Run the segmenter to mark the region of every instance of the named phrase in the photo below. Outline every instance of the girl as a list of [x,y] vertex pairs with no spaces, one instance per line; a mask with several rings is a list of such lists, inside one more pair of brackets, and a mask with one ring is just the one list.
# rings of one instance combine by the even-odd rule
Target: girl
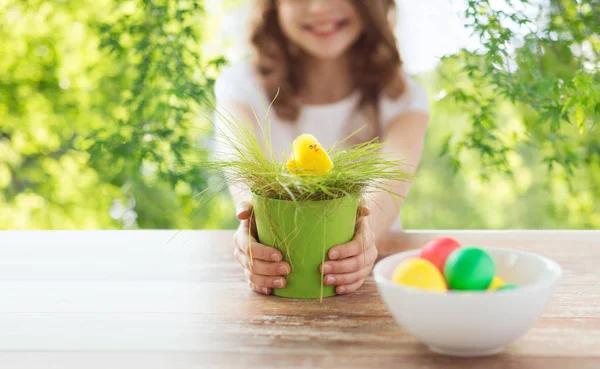
[[[429,117],[429,101],[425,91],[402,71],[402,63],[393,33],[394,0],[255,0],[256,17],[250,39],[255,52],[253,62],[243,63],[226,68],[217,81],[215,91],[218,106],[249,122],[256,121],[252,108],[258,117],[266,116],[265,100],[272,101],[279,92],[269,115],[274,152],[283,154],[295,137],[302,133],[314,134],[324,147],[329,147],[363,125],[367,126],[355,140],[364,141],[377,137],[386,143],[386,149],[404,160],[408,165],[398,169],[413,173],[419,162]],[[371,196],[359,211],[355,236],[349,243],[333,247],[328,254],[330,260],[321,265],[326,285],[335,285],[337,294],[350,293],[360,288],[370,273],[378,254],[376,244],[394,224],[399,225],[398,217],[401,203],[382,191]],[[250,287],[258,293],[270,294],[273,288],[284,288],[291,267],[282,260],[282,255],[278,250],[257,243],[254,226],[249,221],[251,210],[248,189],[230,186],[240,225],[234,237],[236,259],[245,270]],[[411,183],[406,182],[392,187],[393,192],[405,196]],[[250,265],[249,246],[255,261]],[[249,237],[250,228],[255,237]]]

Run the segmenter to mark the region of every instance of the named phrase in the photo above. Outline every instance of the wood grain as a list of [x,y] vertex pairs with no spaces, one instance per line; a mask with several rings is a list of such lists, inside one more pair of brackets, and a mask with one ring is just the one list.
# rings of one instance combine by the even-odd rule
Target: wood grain
[[41,232],[0,232],[0,368],[38,367],[51,368],[313,368],[320,367],[335,368],[463,368],[467,367],[504,368],[600,368],[600,231],[470,231],[410,232],[393,235],[379,245],[384,256],[397,251],[419,247],[429,239],[443,234],[454,237],[465,244],[506,247],[539,253],[556,260],[565,270],[556,293],[539,322],[501,354],[480,359],[456,359],[432,353],[395,323],[378,295],[374,281],[370,278],[362,289],[351,295],[328,298],[321,303],[314,300],[294,300],[255,294],[245,284],[243,273],[232,257],[232,232],[228,231]]

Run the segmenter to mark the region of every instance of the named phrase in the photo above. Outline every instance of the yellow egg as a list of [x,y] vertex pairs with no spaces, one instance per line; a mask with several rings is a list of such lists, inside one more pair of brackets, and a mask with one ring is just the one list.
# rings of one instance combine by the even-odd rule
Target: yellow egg
[[488,290],[495,290],[499,288],[504,286],[506,284],[500,277],[496,276],[495,275],[491,283],[488,288]]
[[403,261],[396,269],[392,278],[395,283],[421,289],[437,292],[443,292],[448,290],[444,279],[438,268],[433,264],[427,260],[418,258],[411,258]]

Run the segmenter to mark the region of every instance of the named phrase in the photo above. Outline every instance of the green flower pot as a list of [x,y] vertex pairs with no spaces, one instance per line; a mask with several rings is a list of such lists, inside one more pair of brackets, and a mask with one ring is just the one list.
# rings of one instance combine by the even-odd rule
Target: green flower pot
[[335,286],[324,286],[320,266],[323,261],[328,259],[328,252],[333,246],[345,243],[351,240],[354,236],[356,217],[359,202],[358,198],[348,196],[333,200],[298,202],[265,198],[253,195],[254,214],[256,221],[259,243],[277,248],[282,252],[284,260],[291,265],[291,272],[286,278],[286,287],[279,289],[274,289],[274,295],[292,298],[314,298],[327,297],[335,295]]

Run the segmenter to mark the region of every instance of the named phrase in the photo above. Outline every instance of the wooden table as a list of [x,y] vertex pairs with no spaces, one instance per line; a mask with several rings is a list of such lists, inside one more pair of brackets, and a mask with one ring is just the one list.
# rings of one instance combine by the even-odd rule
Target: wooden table
[[220,368],[466,368],[600,368],[600,232],[522,231],[496,232],[412,232],[395,236],[380,247],[387,252],[420,246],[427,240],[441,234],[452,236],[464,243],[515,248],[543,254],[559,262],[564,267],[564,275],[557,291],[541,320],[520,339],[509,345],[503,353],[488,358],[460,359],[441,356],[430,352],[395,323],[381,300],[371,278],[357,293],[315,301],[298,301],[254,294],[246,285],[242,271],[232,258],[232,231],[175,232],[171,231],[69,232],[0,232],[0,368]]

